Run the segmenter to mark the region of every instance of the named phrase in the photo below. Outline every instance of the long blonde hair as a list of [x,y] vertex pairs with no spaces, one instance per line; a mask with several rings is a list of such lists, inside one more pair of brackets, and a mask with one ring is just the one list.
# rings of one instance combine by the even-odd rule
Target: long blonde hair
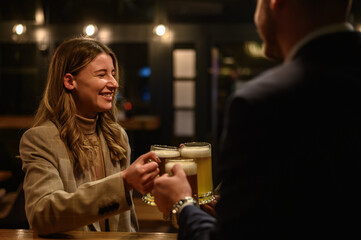
[[[63,80],[65,74],[68,73],[75,75],[86,66],[100,53],[105,53],[111,56],[115,70],[115,78],[119,83],[119,74],[118,61],[114,52],[105,45],[100,42],[90,38],[81,37],[68,40],[61,44],[56,50],[53,56],[49,67],[46,86],[42,100],[35,116],[33,125],[37,126],[50,119],[57,127],[61,138],[65,144],[69,153],[70,158],[73,163],[75,173],[80,173],[87,169],[94,164],[89,155],[93,150],[85,145],[86,139],[85,134],[79,129],[76,119],[76,106],[70,91],[65,88]],[[116,98],[114,97],[111,110],[107,111],[98,114],[97,128],[101,130],[109,149],[111,160],[115,162],[120,162],[121,166],[125,164],[126,152],[126,142],[122,136],[121,127],[117,122],[116,113]]]

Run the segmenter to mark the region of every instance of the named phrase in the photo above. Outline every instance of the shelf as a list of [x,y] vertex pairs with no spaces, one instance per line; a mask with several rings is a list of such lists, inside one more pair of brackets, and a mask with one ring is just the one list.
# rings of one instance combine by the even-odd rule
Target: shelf
[[[119,121],[119,124],[127,130],[144,130],[149,131],[158,129],[160,125],[160,121],[159,117],[155,116],[147,115],[138,115],[140,116],[135,116],[128,118]],[[0,129],[26,129],[31,127],[33,120],[33,116],[29,115],[0,115]]]

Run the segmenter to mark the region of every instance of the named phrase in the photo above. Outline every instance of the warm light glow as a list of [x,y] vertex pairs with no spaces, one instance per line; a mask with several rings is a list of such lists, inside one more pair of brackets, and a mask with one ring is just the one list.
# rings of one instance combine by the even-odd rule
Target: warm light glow
[[223,63],[229,65],[231,65],[235,63],[235,61],[233,57],[224,57],[223,59]]
[[248,55],[255,58],[263,58],[264,56],[264,48],[263,44],[257,42],[251,41],[245,43],[245,49]]
[[85,27],[85,31],[86,35],[91,36],[93,36],[95,34],[96,30],[97,29],[95,25],[91,24],[90,24]]
[[356,29],[360,32],[361,32],[361,25],[360,23],[357,27],[356,25]]
[[173,34],[174,36],[172,29],[165,25],[161,24],[154,26],[153,31],[153,40],[155,41],[159,41],[165,43],[169,43],[173,41]]
[[36,24],[40,25],[44,24],[45,20],[44,13],[42,9],[43,8],[37,8],[35,14],[35,20]]
[[34,31],[34,35],[36,39],[38,42],[42,41],[47,37],[49,33],[47,32],[46,28],[38,28]]
[[130,111],[132,109],[132,105],[131,102],[125,102],[124,104],[124,108],[126,111]]
[[39,50],[44,51],[48,49],[49,45],[49,34],[46,28],[37,28],[34,32],[35,39],[36,39]]
[[21,24],[18,24],[13,27],[13,32],[17,34],[17,35],[21,35],[25,33],[26,31],[26,26],[25,26]]
[[156,25],[155,32],[158,36],[162,36],[164,35],[166,31],[166,27],[163,25],[161,24],[157,26]]
[[104,43],[107,44],[111,41],[112,37],[112,32],[110,28],[106,27],[103,26],[97,33],[97,37]]

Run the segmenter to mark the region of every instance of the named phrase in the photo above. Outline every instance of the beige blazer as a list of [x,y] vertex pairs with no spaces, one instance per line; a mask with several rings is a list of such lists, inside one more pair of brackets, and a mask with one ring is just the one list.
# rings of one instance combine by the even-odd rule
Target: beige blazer
[[[73,230],[90,231],[93,227],[100,232],[99,220],[108,219],[110,231],[138,231],[138,225],[134,210],[133,202],[131,198],[131,193],[126,193],[121,173],[122,169],[119,163],[113,164],[103,134],[99,133],[104,161],[106,177],[100,180],[92,181],[88,171],[82,176],[75,176],[65,145],[59,136],[58,130],[52,122],[48,121],[41,125],[27,130],[22,137],[20,143],[20,153],[23,165],[22,166],[25,176],[23,188],[25,193],[25,210],[31,228],[41,234],[47,234]],[[127,152],[126,167],[129,167],[130,149],[127,135],[123,129],[123,136],[127,143]]]

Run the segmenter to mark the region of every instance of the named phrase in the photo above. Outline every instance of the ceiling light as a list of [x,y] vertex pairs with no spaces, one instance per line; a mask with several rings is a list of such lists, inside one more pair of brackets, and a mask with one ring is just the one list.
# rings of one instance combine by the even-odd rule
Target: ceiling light
[[96,33],[97,29],[96,25],[91,24],[87,25],[84,29],[84,33],[88,36],[92,36]]
[[166,27],[162,24],[159,25],[155,27],[155,31],[156,35],[161,36],[163,36],[164,35],[166,31]]
[[15,26],[14,24],[13,31],[14,33],[18,35],[21,35],[25,33],[26,31],[26,26],[21,24],[16,24]]

